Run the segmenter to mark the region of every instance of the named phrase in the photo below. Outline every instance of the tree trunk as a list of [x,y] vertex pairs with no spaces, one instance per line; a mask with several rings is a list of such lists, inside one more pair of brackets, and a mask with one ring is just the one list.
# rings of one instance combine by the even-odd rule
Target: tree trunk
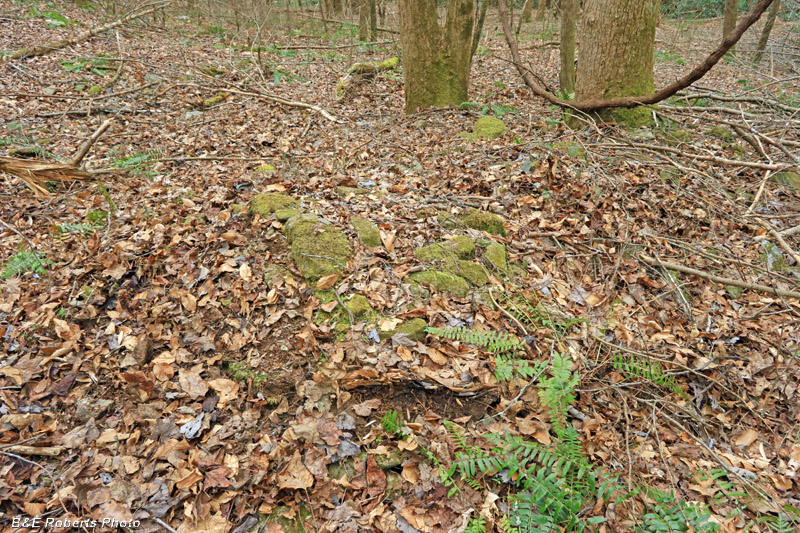
[[561,89],[567,95],[573,95],[575,91],[575,31],[578,14],[578,4],[579,0],[561,0],[560,6],[561,10],[560,51],[561,64],[559,78]]
[[519,29],[523,23],[530,23],[532,19],[533,0],[525,0],[524,6],[523,6],[521,18],[518,26],[517,33],[519,33]]
[[757,47],[752,60],[754,64],[759,64],[761,60],[769,39],[769,37],[775,21],[780,10],[780,0],[774,0],[770,7]]
[[539,0],[537,8],[536,17],[536,21],[540,21],[544,20],[546,7],[546,0]]
[[403,61],[406,113],[412,113],[432,107],[443,107],[459,104],[468,100],[469,73],[471,60],[472,38],[475,13],[475,0],[448,0],[444,27],[439,22],[436,0],[400,0],[398,5]]
[[470,62],[475,54],[480,41],[481,36],[490,0],[483,0],[480,5],[478,18],[475,22],[473,31],[470,58]]
[[[735,28],[737,20],[738,10],[738,0],[725,0],[722,35],[722,40]],[[729,51],[728,54],[732,56],[735,55],[735,50],[733,46]]]
[[377,34],[376,4],[375,0],[360,0],[359,11],[359,40],[366,42],[371,42],[376,40]]
[[[577,102],[632,96],[649,95],[654,92],[654,82],[653,65],[655,33],[660,0],[593,0],[587,3],[582,18],[582,29],[576,85]],[[603,120],[617,121],[632,126],[641,125],[649,121],[650,112],[647,108],[638,107],[630,109],[602,109],[596,113]]]

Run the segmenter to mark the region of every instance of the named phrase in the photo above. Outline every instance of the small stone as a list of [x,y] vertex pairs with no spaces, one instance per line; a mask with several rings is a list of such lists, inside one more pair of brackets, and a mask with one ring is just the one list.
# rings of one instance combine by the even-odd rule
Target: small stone
[[499,243],[493,242],[488,245],[484,254],[484,259],[492,266],[500,272],[506,272],[508,268],[507,255],[505,246]]
[[379,228],[372,222],[366,218],[358,217],[353,217],[350,222],[356,233],[360,242],[365,246],[374,247],[381,246],[382,242],[380,236]]
[[445,264],[448,271],[467,280],[471,284],[475,286],[481,286],[488,283],[488,277],[483,267],[476,263],[464,260],[448,260]]
[[364,296],[359,294],[354,294],[351,298],[345,305],[353,314],[353,316],[358,318],[375,312],[369,303],[368,299]]
[[345,198],[351,195],[357,196],[366,194],[370,192],[368,189],[343,186],[338,186],[334,187],[334,193],[341,197]]
[[265,193],[254,196],[250,203],[250,214],[259,213],[263,218],[281,208],[293,207],[298,204],[297,200],[289,196],[277,193]]
[[401,333],[406,333],[411,340],[422,341],[425,335],[425,329],[427,326],[427,322],[421,318],[416,318],[405,322],[393,330],[379,332],[380,339],[383,340],[390,338],[396,334]]
[[484,116],[476,121],[473,128],[473,134],[474,138],[485,138],[491,140],[497,139],[506,133],[507,129],[502,120],[492,116]]

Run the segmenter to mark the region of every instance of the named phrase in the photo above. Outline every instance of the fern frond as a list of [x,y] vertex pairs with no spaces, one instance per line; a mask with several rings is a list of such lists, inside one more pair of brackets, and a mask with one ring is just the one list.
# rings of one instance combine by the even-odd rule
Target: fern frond
[[551,424],[558,430],[567,426],[567,416],[568,408],[575,399],[574,390],[580,379],[579,374],[571,372],[571,360],[566,356],[560,353],[554,353],[551,368],[551,377],[541,380],[542,388],[540,394],[541,401],[550,411]]
[[685,392],[681,389],[674,375],[665,373],[663,368],[659,361],[644,358],[640,356],[615,354],[612,360],[613,367],[622,374],[627,379],[639,381],[650,381],[675,393],[687,400],[689,399]]
[[490,352],[495,353],[523,350],[526,342],[507,332],[500,332],[489,330],[475,330],[464,327],[450,327],[444,328],[426,327],[426,332],[451,340],[457,340],[485,348]]

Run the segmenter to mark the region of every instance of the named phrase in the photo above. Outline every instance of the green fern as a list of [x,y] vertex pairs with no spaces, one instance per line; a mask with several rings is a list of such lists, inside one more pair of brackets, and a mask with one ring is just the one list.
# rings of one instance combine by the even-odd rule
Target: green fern
[[674,375],[668,374],[664,372],[663,368],[659,362],[634,355],[627,356],[619,354],[613,356],[612,363],[613,367],[622,374],[627,379],[638,381],[650,381],[660,386],[665,388],[687,400],[689,399],[685,392],[681,389]]
[[525,341],[516,337],[510,333],[487,330],[475,330],[463,327],[452,327],[444,328],[426,327],[426,332],[451,340],[457,340],[485,348],[490,352],[497,353],[522,350],[524,349]]
[[403,422],[396,410],[389,410],[384,415],[381,420],[385,433],[392,435],[401,440],[405,439],[407,435],[403,432]]
[[465,533],[486,533],[486,519],[481,516],[471,517],[464,532]]
[[125,157],[114,163],[114,167],[126,170],[136,170],[160,160],[162,153],[158,150],[148,150]]
[[708,510],[710,506],[692,502],[678,501],[673,493],[665,493],[648,486],[645,491],[653,501],[651,502],[645,501],[647,511],[642,517],[642,523],[635,528],[637,533],[685,532],[690,530],[696,532],[713,533],[720,530],[719,524],[710,521],[711,516]]
[[0,279],[5,279],[23,274],[27,272],[31,272],[38,276],[42,276],[46,274],[48,266],[52,265],[53,263],[36,250],[26,250],[21,246],[16,253],[3,265],[3,270]]
[[557,432],[566,427],[568,408],[575,399],[574,390],[580,379],[579,374],[571,372],[571,360],[566,356],[560,353],[554,353],[551,368],[551,376],[541,380],[542,388],[539,393],[541,401],[550,410],[550,420]]
[[497,297],[497,303],[510,313],[522,323],[530,326],[536,329],[545,328],[551,329],[558,332],[562,332],[576,324],[587,320],[578,318],[573,318],[561,321],[555,320],[549,311],[537,301],[532,301],[536,296],[527,297],[517,290],[511,294],[503,293]]

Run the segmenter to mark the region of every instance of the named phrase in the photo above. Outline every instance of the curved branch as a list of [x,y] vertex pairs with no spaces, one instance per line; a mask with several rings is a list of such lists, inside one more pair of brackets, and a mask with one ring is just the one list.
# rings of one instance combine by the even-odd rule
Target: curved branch
[[514,64],[528,87],[538,96],[543,98],[552,104],[585,112],[590,112],[606,108],[630,108],[642,105],[651,105],[662,101],[674,95],[700,79],[717,64],[728,51],[741,37],[760,17],[775,0],[760,0],[749,14],[741,19],[738,25],[725,38],[719,47],[685,76],[664,88],[650,95],[614,98],[603,100],[592,100],[585,102],[576,102],[563,99],[548,91],[537,83],[531,72],[525,68],[520,57],[518,47],[512,31],[506,0],[498,0],[498,6],[503,26],[503,31],[510,50]]

